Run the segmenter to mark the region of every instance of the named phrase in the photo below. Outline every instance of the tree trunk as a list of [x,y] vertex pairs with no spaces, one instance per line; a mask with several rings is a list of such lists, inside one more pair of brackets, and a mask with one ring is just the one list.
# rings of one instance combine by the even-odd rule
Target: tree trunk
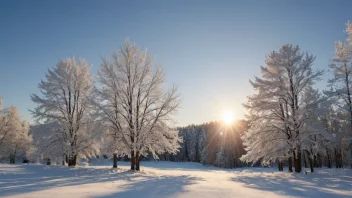
[[47,165],[51,165],[51,161],[49,157],[47,160],[46,166]]
[[313,163],[314,161],[313,165],[316,169],[318,166],[318,158],[315,154],[313,160],[314,160]]
[[336,168],[342,168],[342,156],[340,152],[335,150],[335,154],[336,164]]
[[73,160],[71,159],[69,159],[68,162],[68,166],[75,166],[73,164]]
[[312,158],[311,159],[310,155],[308,151],[305,151],[305,153],[308,157],[308,159],[310,167],[311,173],[315,172],[314,171],[314,167],[313,169],[314,166]]
[[278,161],[278,165],[279,171],[283,171],[283,162],[282,161]]
[[336,148],[335,151],[335,167],[338,168],[339,168],[338,165],[338,158]]
[[77,158],[78,156],[76,155],[78,154],[74,155],[74,160],[73,158],[74,162],[73,160],[73,166],[76,166],[77,162]]
[[[15,164],[16,160],[16,158],[17,146],[16,144],[15,150],[13,155],[10,155],[10,163]],[[12,157],[12,161],[11,159]]]
[[68,159],[68,166],[76,166],[77,160],[77,154],[72,157],[73,158]]
[[61,156],[63,157],[62,162],[62,166],[65,166],[65,155]]
[[309,157],[309,159],[308,157],[309,161],[311,173],[315,172],[314,171],[312,159]]
[[[306,154],[304,154],[303,159],[305,168],[308,168],[306,160],[306,156],[307,158]],[[309,156],[308,155],[308,157],[309,157]]]
[[327,149],[327,166],[328,168],[332,168],[331,165],[332,165],[331,162],[330,155]]
[[114,153],[113,156],[113,168],[117,168],[117,153]]
[[292,157],[289,157],[288,162],[288,168],[289,172],[293,172],[292,165]]
[[10,155],[10,164],[15,164],[15,157],[12,155]]
[[297,155],[294,156],[294,161],[295,171],[296,173],[300,173],[302,169],[301,164],[301,151],[299,151],[301,150],[297,151]]
[[135,170],[135,161],[134,152],[132,149],[131,154],[131,170]]
[[135,159],[136,163],[136,171],[140,171],[140,155],[138,150],[136,153]]

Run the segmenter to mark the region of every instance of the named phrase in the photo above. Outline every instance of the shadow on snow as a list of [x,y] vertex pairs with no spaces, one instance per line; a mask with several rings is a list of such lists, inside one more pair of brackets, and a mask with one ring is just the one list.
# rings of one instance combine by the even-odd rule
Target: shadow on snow
[[135,182],[126,184],[120,186],[123,191],[111,193],[110,195],[94,196],[91,197],[102,197],[106,198],[121,197],[140,197],[157,198],[161,198],[173,196],[187,191],[185,187],[195,183],[203,179],[197,178],[198,177],[184,176],[161,176],[159,177],[149,177],[142,181]]
[[[286,196],[309,197],[351,197],[352,193],[352,176],[348,176],[349,174],[344,175],[344,171],[341,172],[333,172],[333,169],[322,169],[317,171],[317,173],[299,174],[291,173],[259,173],[256,175],[252,175],[240,174],[237,176],[232,178],[231,180],[237,182],[244,183],[246,188],[250,188],[267,191],[274,192],[280,195]],[[349,171],[351,170],[344,170]]]
[[185,175],[183,176],[167,176],[149,175],[142,172],[132,172],[119,169],[105,168],[83,168],[79,167],[73,168],[56,166],[34,165],[9,165],[1,168],[0,171],[0,197],[7,196],[11,196],[49,189],[57,187],[72,186],[94,183],[111,182],[120,180],[124,180],[128,182],[117,186],[124,191],[114,193],[110,195],[99,196],[102,197],[132,197],[136,196],[151,197],[164,197],[185,191],[184,187],[202,179]]

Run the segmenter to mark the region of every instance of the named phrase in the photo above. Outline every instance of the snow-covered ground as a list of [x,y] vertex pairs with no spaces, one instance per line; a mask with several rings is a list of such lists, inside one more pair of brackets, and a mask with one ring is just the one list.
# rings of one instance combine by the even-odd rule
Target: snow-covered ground
[[352,197],[352,170],[348,169],[317,169],[315,174],[292,174],[284,172],[279,172],[275,169],[269,168],[247,168],[231,170],[212,167],[205,167],[197,163],[150,162],[142,162],[142,172],[128,172],[128,163],[119,163],[119,169],[113,169],[105,164],[97,164],[93,166],[82,166],[73,168],[57,166],[35,165],[16,165],[0,164],[0,197],[119,197],[123,198],[134,197],[152,198],[165,197],[276,197]]

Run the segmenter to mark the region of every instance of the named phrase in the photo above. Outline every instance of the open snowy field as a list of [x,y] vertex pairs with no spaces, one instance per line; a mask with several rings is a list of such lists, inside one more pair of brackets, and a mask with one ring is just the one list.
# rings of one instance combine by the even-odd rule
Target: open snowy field
[[149,197],[153,198],[164,197],[276,197],[352,197],[352,170],[319,169],[313,174],[291,174],[284,172],[279,172],[275,169],[269,168],[247,168],[231,170],[211,167],[204,167],[199,163],[147,162],[142,162],[142,172],[134,172],[128,171],[128,163],[119,163],[120,167],[116,170],[106,165],[82,166],[73,168],[57,166],[35,165],[16,165],[0,164],[0,197],[124,197]]

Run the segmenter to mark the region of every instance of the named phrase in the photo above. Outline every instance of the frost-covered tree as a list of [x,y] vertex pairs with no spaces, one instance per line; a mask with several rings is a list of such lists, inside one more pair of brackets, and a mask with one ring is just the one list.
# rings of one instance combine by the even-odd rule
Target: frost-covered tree
[[187,129],[183,136],[184,137],[185,155],[187,157],[187,161],[197,161],[197,146],[200,146],[196,144],[198,144],[199,140],[196,138],[200,137],[197,135],[197,132],[194,125],[191,126],[191,127]]
[[10,164],[11,163],[15,164],[18,157],[20,157],[23,159],[28,159],[35,150],[35,146],[34,148],[32,142],[33,141],[31,136],[29,134],[29,124],[25,121],[21,123],[21,127],[19,131],[17,131],[17,136],[9,146],[6,151],[9,153],[10,160]]
[[215,164],[220,167],[223,167],[225,164],[224,152],[224,148],[222,144],[220,144],[219,147],[219,149],[217,153],[216,154],[216,159]]
[[90,68],[84,59],[68,58],[66,59],[61,59],[53,69],[49,69],[46,75],[46,80],[42,80],[38,86],[41,92],[41,96],[33,93],[31,96],[32,101],[37,104],[37,107],[31,112],[38,122],[42,121],[45,123],[56,122],[61,126],[51,136],[48,148],[52,143],[57,145],[53,148],[61,147],[68,159],[68,166],[76,166],[78,155],[81,157],[89,156],[93,154],[97,151],[94,141],[95,136],[100,132],[96,127],[95,122],[92,121],[90,114],[91,113],[89,104],[92,85],[92,80],[90,72]]
[[250,81],[254,89],[259,92],[247,98],[248,102],[244,105],[248,110],[248,117],[250,125],[250,130],[243,138],[248,153],[241,158],[245,161],[253,161],[261,159],[266,163],[278,159],[286,158],[289,162],[289,168],[291,171],[291,158],[293,158],[296,173],[301,171],[301,158],[302,144],[307,132],[306,128],[310,118],[313,106],[310,102],[312,96],[306,93],[312,90],[311,86],[319,79],[323,72],[322,70],[313,70],[313,64],[315,57],[307,53],[301,53],[299,46],[295,46],[288,44],[282,46],[278,52],[274,51],[267,56],[265,60],[266,66],[261,66],[261,70],[262,78],[256,77],[254,82]]
[[0,109],[0,158],[6,158],[10,159],[10,163],[15,163],[18,157],[26,158],[35,149],[32,145],[32,137],[28,134],[29,126],[27,122],[21,120],[19,112],[17,108],[13,106],[4,109]]
[[331,60],[331,64],[329,66],[332,70],[334,75],[333,78],[328,81],[329,83],[330,90],[324,92],[329,96],[337,98],[339,103],[337,105],[348,112],[349,121],[352,125],[352,61],[352,50],[349,44],[338,41],[335,46],[335,57]]
[[199,138],[198,142],[199,140],[198,152],[200,156],[199,162],[203,163],[201,164],[205,164],[207,163],[207,159],[208,157],[207,152],[208,152],[206,147],[207,139],[205,130],[202,126],[199,132]]
[[16,140],[17,132],[21,130],[21,124],[19,114],[17,108],[12,106],[12,107],[6,109],[2,109],[1,111],[0,118],[0,146],[2,146],[7,147],[4,145],[10,144],[15,138]]
[[[345,161],[350,161],[352,167],[352,164],[352,114],[352,47],[352,25],[348,21],[346,31],[349,36],[346,42],[338,41],[335,45],[335,51],[334,56],[331,60],[331,64],[329,66],[333,73],[333,77],[328,81],[329,83],[330,90],[325,91],[325,95],[335,98],[337,101],[336,106],[341,109],[346,118],[346,129],[341,140],[345,148],[340,148]],[[350,150],[343,154],[343,152],[345,149]]]
[[166,152],[174,153],[178,150],[180,139],[178,136],[178,131],[171,125],[173,120],[171,116],[177,109],[179,105],[179,99],[175,87],[167,91],[162,90],[162,85],[165,80],[165,75],[162,69],[153,65],[152,59],[148,53],[139,49],[136,45],[133,45],[126,41],[123,47],[118,51],[113,54],[111,60],[103,59],[98,75],[97,81],[101,84],[95,88],[96,107],[97,113],[101,119],[108,127],[112,138],[120,144],[122,149],[120,152],[131,157],[131,170],[140,170],[139,160],[141,156],[146,156],[149,152],[157,159],[159,154]]

